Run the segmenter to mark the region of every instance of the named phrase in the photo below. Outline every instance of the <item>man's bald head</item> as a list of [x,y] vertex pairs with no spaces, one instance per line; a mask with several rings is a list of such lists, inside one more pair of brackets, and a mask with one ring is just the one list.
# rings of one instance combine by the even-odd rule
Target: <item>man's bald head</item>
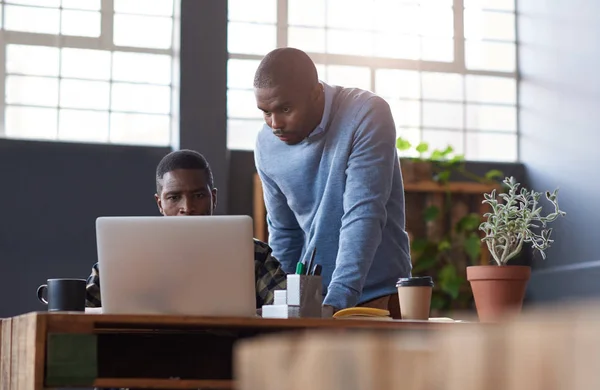
[[258,89],[279,87],[284,85],[307,88],[311,90],[319,83],[317,71],[313,62],[305,52],[294,48],[280,48],[272,51],[265,56],[259,65],[255,74],[254,83],[254,88]]

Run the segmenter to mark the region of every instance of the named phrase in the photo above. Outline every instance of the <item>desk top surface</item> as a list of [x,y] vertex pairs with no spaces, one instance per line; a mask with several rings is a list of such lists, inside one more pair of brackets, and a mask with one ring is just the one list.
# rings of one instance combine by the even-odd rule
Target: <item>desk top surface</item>
[[161,315],[90,314],[58,312],[54,313],[44,312],[33,312],[14,317],[12,320],[31,321],[39,325],[45,326],[49,329],[73,329],[83,327],[122,329],[136,328],[155,329],[161,328],[180,329],[247,329],[319,329],[422,329],[452,326],[461,326],[474,323],[457,321],[413,321],[403,320],[381,321],[365,319],[338,319],[302,318],[278,319],[255,317],[248,318],[228,317],[205,317]]

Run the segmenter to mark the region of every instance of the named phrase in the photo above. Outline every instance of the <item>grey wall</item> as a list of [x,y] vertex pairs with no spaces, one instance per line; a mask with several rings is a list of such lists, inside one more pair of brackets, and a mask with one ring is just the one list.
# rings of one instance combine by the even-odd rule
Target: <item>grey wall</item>
[[530,284],[529,295],[533,301],[541,302],[600,295],[600,265],[598,229],[600,183],[597,179],[600,160],[598,149],[600,142],[600,80],[598,74],[600,67],[600,2],[587,0],[523,0],[518,2],[519,65],[521,74],[520,97],[522,108],[520,114],[520,157],[526,166],[529,183],[538,191],[560,187],[560,205],[569,215],[555,224],[554,237],[556,241],[549,251],[547,260],[534,259],[535,271]]
[[169,149],[22,141],[0,140],[0,204],[2,208],[0,216],[0,318],[29,311],[46,309],[38,301],[35,294],[37,286],[50,277],[69,277],[86,278],[96,260],[95,218],[102,215],[159,215],[153,197],[155,190],[154,175],[156,164]]

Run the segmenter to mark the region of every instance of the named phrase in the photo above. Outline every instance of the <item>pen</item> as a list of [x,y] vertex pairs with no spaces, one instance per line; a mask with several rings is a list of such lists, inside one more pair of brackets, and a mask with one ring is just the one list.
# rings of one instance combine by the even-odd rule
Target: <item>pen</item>
[[317,276],[321,275],[322,270],[322,266],[319,264],[315,264],[315,265],[312,271],[312,275]]
[[300,262],[297,263],[296,271],[295,273],[299,275],[305,274],[304,273],[304,263]]
[[316,247],[315,247],[312,252],[311,257],[308,263],[306,270],[306,274],[308,275],[310,274],[312,270],[315,257],[316,251]]

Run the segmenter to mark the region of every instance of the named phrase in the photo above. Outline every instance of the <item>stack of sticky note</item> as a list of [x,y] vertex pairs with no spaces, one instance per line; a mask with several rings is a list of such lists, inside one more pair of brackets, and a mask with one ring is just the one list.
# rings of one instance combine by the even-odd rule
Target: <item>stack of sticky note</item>
[[274,293],[274,301],[272,305],[262,305],[262,318],[284,318],[299,317],[299,302],[295,305],[288,304],[287,295],[287,290],[276,290]]

